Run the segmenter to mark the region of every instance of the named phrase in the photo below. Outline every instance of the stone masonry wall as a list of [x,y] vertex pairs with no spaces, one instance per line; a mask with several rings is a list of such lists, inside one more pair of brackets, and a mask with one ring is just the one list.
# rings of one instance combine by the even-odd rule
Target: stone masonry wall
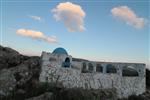
[[126,97],[130,95],[135,94],[137,95],[143,93],[145,90],[145,78],[137,77],[122,77],[116,74],[109,74],[91,73],[80,73],[80,71],[73,69],[67,68],[49,67],[45,66],[43,67],[45,71],[42,72],[40,77],[40,81],[43,82],[47,82],[45,81],[52,82],[59,82],[63,83],[63,85],[67,88],[71,88],[78,87],[86,89],[92,89],[109,88],[114,88],[114,86],[117,90],[118,96],[121,97]]
[[[110,63],[106,62],[101,62],[101,66],[102,65],[104,69],[102,73],[99,73],[94,70],[92,73],[83,73],[81,72],[82,66],[82,62],[70,62],[72,63],[72,67],[70,68],[65,68],[61,67],[62,62],[63,60],[63,58],[67,57],[64,55],[58,56],[60,55],[53,55],[45,53],[43,53],[42,56],[41,61],[42,59],[42,69],[39,80],[42,82],[60,82],[67,88],[73,88],[75,87],[87,89],[97,89],[112,88],[116,88],[118,96],[119,97],[126,97],[133,94],[137,94],[135,95],[142,94],[144,91],[145,93],[145,66],[142,64],[138,64],[120,63],[111,63],[112,65],[117,66],[117,73],[112,73],[114,74],[109,73],[106,73],[106,65]],[[138,71],[139,75],[140,76],[132,77],[123,77],[122,74],[121,69],[122,71],[123,66],[128,66],[130,65],[132,66]],[[51,58],[55,58],[57,60],[50,61],[49,59]],[[71,56],[69,56],[70,58],[71,60]]]

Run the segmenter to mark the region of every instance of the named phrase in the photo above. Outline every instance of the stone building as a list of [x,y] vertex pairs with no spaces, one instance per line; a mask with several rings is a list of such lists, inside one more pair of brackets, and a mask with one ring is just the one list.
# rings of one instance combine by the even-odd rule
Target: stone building
[[92,89],[99,89],[112,88],[116,88],[118,96],[119,97],[126,97],[133,94],[137,95],[141,94],[146,91],[145,90],[146,86],[145,85],[145,64],[137,63],[133,63],[103,62],[97,62],[80,59],[74,58],[73,59],[71,55],[68,55],[67,51],[63,48],[56,48],[52,53],[42,52],[41,58],[42,64],[41,62],[42,68],[42,69],[39,80],[42,82],[60,82],[67,88],[74,88],[79,87],[77,88]]

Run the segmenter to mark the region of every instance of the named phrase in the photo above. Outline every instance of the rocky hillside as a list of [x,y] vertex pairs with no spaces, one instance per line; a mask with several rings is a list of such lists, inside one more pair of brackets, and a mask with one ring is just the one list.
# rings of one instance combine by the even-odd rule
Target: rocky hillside
[[[9,100],[8,98],[12,96],[12,95],[14,96],[16,95],[22,97],[21,95],[23,95],[31,91],[30,90],[31,88],[35,86],[36,82],[38,83],[38,79],[40,71],[40,57],[35,57],[37,56],[30,57],[19,54],[18,52],[10,48],[6,47],[4,47],[0,46],[0,97],[4,99],[6,96],[7,98],[5,99]],[[11,98],[10,100],[12,100]]]
[[[115,89],[94,90],[84,90],[80,88],[70,89],[65,89],[62,85],[61,83],[57,84],[53,83],[39,83],[39,80],[38,80],[41,69],[40,64],[40,57],[36,56],[31,56],[31,57],[19,54],[19,52],[7,47],[0,46],[0,100],[116,100],[116,94]],[[147,91],[147,92],[139,96],[132,96],[127,99],[121,99],[124,100],[150,100],[150,91]],[[147,79],[148,80],[150,80],[150,71],[146,69]],[[147,87],[150,87],[150,81],[147,81]],[[77,60],[79,59],[75,59],[73,60]]]

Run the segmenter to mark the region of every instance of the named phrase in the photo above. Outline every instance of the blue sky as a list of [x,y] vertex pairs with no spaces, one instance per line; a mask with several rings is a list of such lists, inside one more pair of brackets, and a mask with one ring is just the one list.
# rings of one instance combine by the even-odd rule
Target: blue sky
[[[52,52],[55,48],[59,47],[63,47],[74,57],[83,58],[96,61],[106,61],[129,62],[140,62],[147,63],[149,55],[148,50],[150,49],[149,40],[149,4],[150,2],[142,0],[130,1],[126,0],[107,0],[109,1],[101,0],[68,0],[73,5],[77,5],[81,7],[81,9],[85,14],[85,16],[78,16],[75,19],[76,22],[72,19],[72,23],[76,23],[78,25],[84,26],[86,28],[80,32],[80,29],[73,32],[69,31],[68,28],[64,24],[64,20],[60,19],[58,22],[54,16],[54,12],[51,11],[56,8],[61,3],[66,3],[66,0],[41,0],[43,1],[37,0],[25,0],[27,1],[21,0],[16,0],[14,1],[6,0],[1,2],[1,8],[2,12],[1,19],[2,26],[1,33],[1,43],[2,45],[11,47],[25,54],[31,54],[36,55],[36,54],[40,55],[42,51]],[[145,22],[143,27],[138,28],[134,25],[132,25],[132,20],[129,20],[121,16],[120,13],[115,16],[111,11],[114,7],[120,10],[121,7],[125,7],[129,10],[133,11],[136,16],[135,23],[138,18],[143,18]],[[36,31],[40,32],[44,34],[44,38],[40,39],[36,37],[25,36],[21,34],[16,34],[18,29],[23,29]],[[47,36],[57,38],[57,43],[53,42],[51,43],[47,42]],[[82,19],[83,23],[78,22],[77,20],[78,17]],[[69,15],[73,13],[69,12],[62,17]]]

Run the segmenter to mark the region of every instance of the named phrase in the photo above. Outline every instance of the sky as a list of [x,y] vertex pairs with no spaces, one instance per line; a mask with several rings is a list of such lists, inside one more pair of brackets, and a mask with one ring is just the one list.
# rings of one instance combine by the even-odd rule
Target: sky
[[1,21],[1,40],[0,45],[7,46],[13,48],[19,51],[20,53],[30,55],[41,55],[42,51],[51,52],[58,47],[62,47],[66,49],[68,53],[74,57],[87,59],[94,61],[106,61],[125,62],[148,63],[150,55],[149,51],[150,49],[150,44],[149,37],[150,39],[149,26],[149,8],[150,2],[147,0],[98,0],[1,0],[0,4],[1,10],[0,23]]

